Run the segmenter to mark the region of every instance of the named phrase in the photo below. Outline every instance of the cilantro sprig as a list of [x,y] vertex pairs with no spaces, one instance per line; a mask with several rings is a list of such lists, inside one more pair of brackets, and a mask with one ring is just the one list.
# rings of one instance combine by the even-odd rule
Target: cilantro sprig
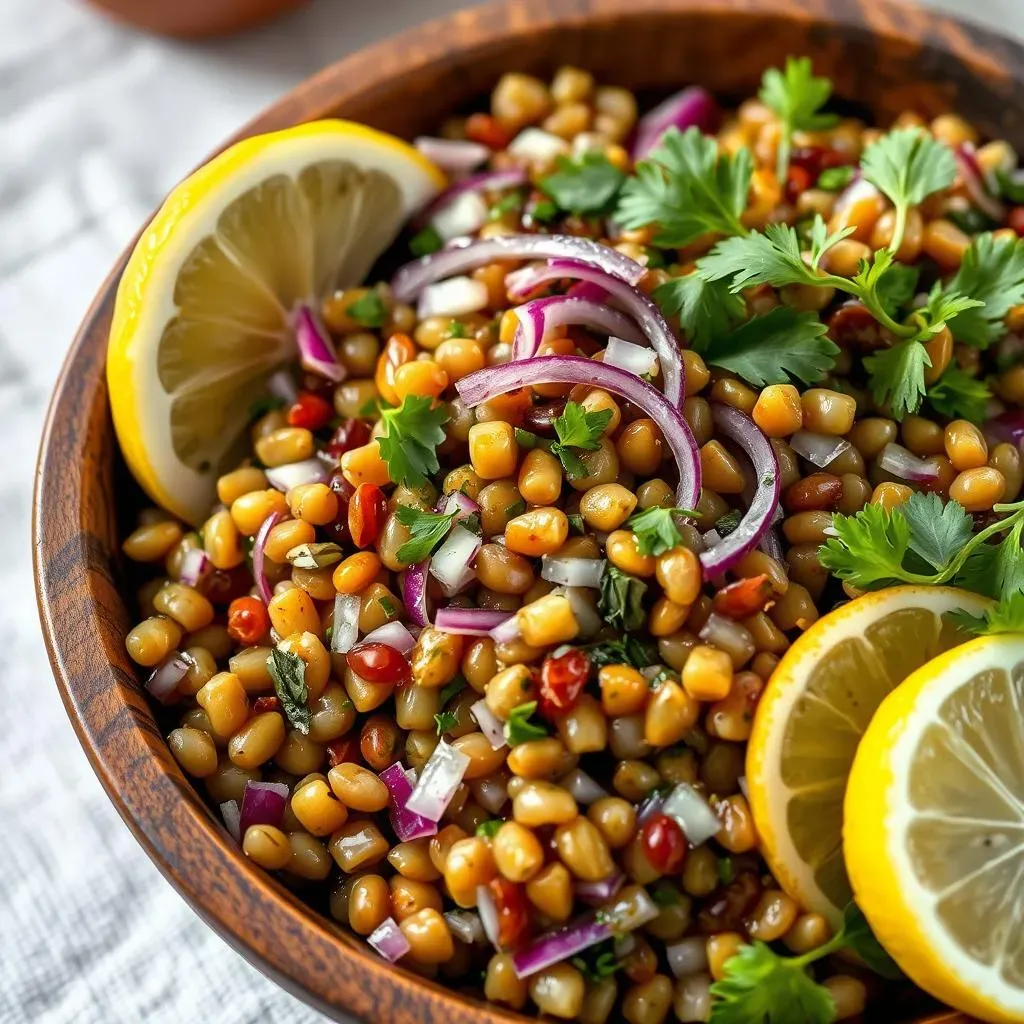
[[985,382],[972,377],[955,366],[950,366],[936,382],[927,391],[926,396],[927,400],[937,412],[951,419],[965,419],[979,425],[986,419],[986,406],[993,394]]
[[1000,237],[987,233],[976,237],[965,253],[960,268],[949,284],[950,291],[970,296],[981,301],[981,305],[963,312],[957,319],[954,333],[957,340],[984,349],[1003,336],[1007,329],[1003,320],[1011,308],[1024,302],[1024,240]]
[[436,449],[445,439],[443,425],[450,418],[447,407],[442,404],[435,406],[430,396],[406,395],[400,407],[382,410],[381,415],[385,429],[384,435],[378,439],[381,456],[387,464],[390,478],[394,483],[416,488],[424,486],[428,480],[428,475],[439,471]]
[[586,477],[589,471],[576,450],[598,451],[600,440],[612,416],[611,409],[590,412],[578,403],[569,401],[562,414],[552,421],[558,440],[550,445],[550,452],[558,457],[570,479],[580,479]]
[[638,551],[644,555],[659,556],[684,543],[676,521],[677,517],[695,518],[700,514],[693,509],[653,506],[630,517],[624,524],[636,534]]
[[547,730],[542,726],[530,720],[537,708],[537,701],[530,701],[512,708],[505,723],[504,730],[506,741],[510,747],[532,740],[545,738],[548,734]]

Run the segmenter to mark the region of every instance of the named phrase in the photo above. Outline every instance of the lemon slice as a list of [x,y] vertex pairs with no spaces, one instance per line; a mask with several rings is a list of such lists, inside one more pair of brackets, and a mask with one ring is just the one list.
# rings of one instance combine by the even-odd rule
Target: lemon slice
[[138,240],[119,284],[109,342],[107,371],[114,425],[129,467],[152,499],[191,522],[199,522],[210,508],[217,472],[235,456],[251,402],[262,393],[266,377],[296,355],[289,318],[296,304],[313,301],[332,290],[359,284],[406,220],[446,185],[443,173],[411,147],[392,136],[349,122],[331,119],[241,141],[203,166],[176,187]]
[[842,808],[847,779],[856,749],[879,704],[899,683],[922,664],[966,639],[942,614],[960,608],[979,615],[991,602],[955,588],[905,586],[886,589],[857,598],[823,617],[793,643],[774,672],[759,703],[747,754],[746,772],[750,802],[765,859],[782,887],[805,907],[823,914],[837,927],[851,893],[842,855]]
[[882,703],[865,734],[854,761],[845,802],[844,849],[856,899],[880,941],[912,980],[936,997],[973,1016],[992,1022],[1024,1022],[1024,930],[1019,926],[1024,912],[1024,636],[1001,635],[974,640],[933,660],[914,673]]

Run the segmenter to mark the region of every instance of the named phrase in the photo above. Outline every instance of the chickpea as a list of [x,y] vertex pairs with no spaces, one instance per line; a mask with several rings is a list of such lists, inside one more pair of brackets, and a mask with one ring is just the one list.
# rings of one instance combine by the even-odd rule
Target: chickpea
[[410,653],[410,661],[414,685],[436,688],[441,687],[452,680],[458,671],[463,651],[463,640],[460,635],[447,633],[427,626],[421,632],[413,649]]
[[505,821],[495,836],[493,842],[493,857],[498,870],[509,881],[523,883],[534,877],[544,864],[544,853],[539,841],[530,829],[515,821]]

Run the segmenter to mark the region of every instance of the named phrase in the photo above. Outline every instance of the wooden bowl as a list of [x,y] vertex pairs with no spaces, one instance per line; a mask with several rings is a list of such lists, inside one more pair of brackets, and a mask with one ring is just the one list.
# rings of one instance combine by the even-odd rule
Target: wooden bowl
[[246,29],[308,2],[308,0],[86,0],[116,19],[156,34],[185,39],[195,39],[221,35]]
[[[140,498],[123,468],[111,426],[103,369],[106,340],[122,257],[103,285],[74,342],[53,396],[41,448],[34,508],[34,553],[39,609],[51,663],[69,715],[96,772],[129,828],[177,890],[227,941],[277,981],[336,1019],[345,1011],[387,1024],[486,1024],[523,1019],[386,964],[262,871],[251,866],[171,758],[123,645],[130,618],[118,541]],[[907,106],[929,116],[956,109],[986,132],[1024,149],[1024,48],[1006,39],[935,14],[876,0],[514,0],[504,5],[464,11],[375,45],[329,68],[299,87],[241,131],[238,137],[339,114],[406,136],[433,130],[447,113],[483,99],[503,71],[518,69],[548,75],[562,62],[588,67],[600,77],[653,95],[695,81],[735,100],[754,93],[762,70],[791,54],[812,54],[818,71],[833,78],[839,96],[857,103],[884,124]],[[872,1022],[921,1020],[938,1008],[916,997],[902,1005],[872,1013]],[[966,1018],[943,1013],[931,1021],[954,1024]]]

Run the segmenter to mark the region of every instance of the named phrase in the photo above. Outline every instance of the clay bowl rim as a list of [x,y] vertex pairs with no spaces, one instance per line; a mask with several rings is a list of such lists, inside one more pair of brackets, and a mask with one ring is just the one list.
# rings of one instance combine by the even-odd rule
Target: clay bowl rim
[[[48,654],[63,702],[88,759],[121,816],[154,863],[194,910],[239,952],[284,987],[332,1017],[346,1011],[372,1020],[446,1020],[454,1024],[499,1024],[524,1018],[389,965],[275,881],[251,866],[172,761],[122,646],[128,615],[118,592],[117,553],[105,539],[115,537],[114,508],[96,488],[112,493],[114,448],[103,374],[103,342],[126,249],[102,285],[73,342],[53,392],[40,447],[33,506],[33,555],[37,600]],[[252,134],[329,114],[384,85],[452,60],[486,61],[489,46],[554,28],[688,10],[719,18],[755,12],[849,32],[866,30],[912,48],[914,28],[929,27],[928,46],[951,61],[961,61],[980,81],[1009,74],[985,59],[988,49],[1010,49],[1016,84],[1024,77],[1024,46],[937,13],[925,13],[883,0],[871,0],[869,19],[855,0],[820,5],[816,0],[631,0],[628,11],[609,0],[513,0],[439,18],[366,48],[311,77],[242,128],[226,145]],[[954,1024],[967,1018],[942,1012],[926,1024]],[[394,71],[394,54],[403,54],[404,71]]]

